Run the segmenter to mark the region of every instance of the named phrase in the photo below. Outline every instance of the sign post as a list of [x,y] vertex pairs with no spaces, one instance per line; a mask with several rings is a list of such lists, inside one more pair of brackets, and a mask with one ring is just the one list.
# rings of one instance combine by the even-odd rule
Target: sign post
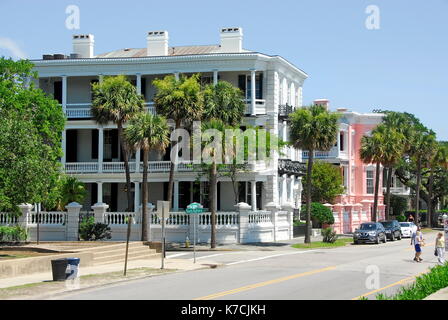
[[445,242],[445,251],[448,251],[448,215],[444,214],[443,217],[444,232]]
[[189,205],[186,210],[186,213],[190,215],[193,215],[193,234],[194,232],[193,239],[194,237],[193,243],[194,259],[194,263],[196,263],[196,248],[195,250],[196,242],[196,229],[197,219],[197,215],[203,212],[203,207],[201,204],[197,203],[193,203]]
[[170,217],[169,216],[170,206],[170,202],[168,201],[158,201],[157,204],[157,215],[160,220],[162,225],[161,236],[162,251],[161,256],[161,269],[164,269],[165,248],[165,219]]

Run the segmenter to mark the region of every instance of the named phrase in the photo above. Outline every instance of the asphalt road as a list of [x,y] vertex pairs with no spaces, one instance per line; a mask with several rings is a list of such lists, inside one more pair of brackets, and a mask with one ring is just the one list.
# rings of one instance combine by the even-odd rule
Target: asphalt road
[[[264,300],[353,299],[363,296],[374,298],[377,293],[391,294],[403,285],[409,284],[416,276],[436,264],[436,258],[433,254],[433,244],[436,233],[425,234],[427,246],[423,248],[423,262],[417,263],[412,260],[414,254],[409,239],[377,245],[363,244],[331,249],[300,250],[289,248],[270,250],[266,247],[251,251],[229,252],[201,252],[197,254],[198,261],[214,261],[224,265],[218,268],[170,274],[77,292],[57,297],[57,299],[87,299],[112,300],[116,299],[157,300],[211,300],[215,299],[246,300]],[[182,252],[170,252],[167,257],[191,259],[193,254]]]

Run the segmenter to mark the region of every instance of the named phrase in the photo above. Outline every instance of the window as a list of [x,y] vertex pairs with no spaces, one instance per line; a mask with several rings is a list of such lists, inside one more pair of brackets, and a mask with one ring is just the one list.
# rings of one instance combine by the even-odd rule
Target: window
[[374,171],[372,170],[367,170],[366,173],[366,184],[367,188],[366,193],[369,194],[374,194]]
[[343,132],[340,132],[340,151],[345,151],[344,134]]
[[[238,85],[239,89],[243,91],[244,94],[245,92],[245,97],[247,100],[251,100],[251,94],[252,89],[251,80],[251,75],[241,75],[239,76]],[[263,99],[263,76],[262,74],[258,74],[257,76],[256,74],[256,84],[255,82],[256,91],[255,96],[256,94],[256,99]]]

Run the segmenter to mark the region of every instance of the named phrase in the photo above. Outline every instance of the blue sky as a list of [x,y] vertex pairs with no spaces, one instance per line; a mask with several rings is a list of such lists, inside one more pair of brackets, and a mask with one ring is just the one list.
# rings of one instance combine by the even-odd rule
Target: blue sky
[[[304,86],[304,101],[307,105],[317,98],[330,98],[332,108],[345,107],[358,112],[369,112],[377,108],[411,112],[420,118],[424,124],[436,131],[440,140],[448,140],[447,120],[448,80],[448,0],[431,0],[427,1],[409,0],[279,0],[273,1],[235,0],[217,1],[205,0],[175,1],[126,1],[26,0],[0,0],[0,56],[23,55],[29,58],[38,58],[45,53],[71,53],[71,35],[75,33],[91,33],[95,35],[95,54],[126,47],[146,47],[146,31],[164,29],[170,32],[170,45],[219,44],[219,28],[229,26],[239,26],[244,28],[244,48],[274,55],[281,55],[308,73],[309,77]],[[69,30],[64,26],[67,16],[65,12],[67,5],[77,5],[80,10],[80,30]],[[376,5],[380,11],[380,30],[369,30],[364,26],[368,16],[365,12],[367,5]]]

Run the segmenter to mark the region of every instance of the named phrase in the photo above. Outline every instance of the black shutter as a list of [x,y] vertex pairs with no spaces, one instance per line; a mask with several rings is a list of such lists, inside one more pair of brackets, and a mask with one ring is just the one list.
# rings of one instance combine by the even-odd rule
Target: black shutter
[[91,158],[94,159],[98,159],[98,145],[99,133],[97,129],[93,129],[92,131],[91,129],[91,135],[92,139],[91,144]]
[[163,185],[163,198],[166,202],[167,201],[168,189],[169,182],[164,182]]
[[238,85],[239,89],[243,91],[244,96],[246,96],[246,75],[239,75],[238,78]]
[[66,133],[66,161],[69,162],[77,162],[77,130],[67,130]]
[[118,184],[116,183],[111,183],[111,212],[117,212],[118,194]]
[[142,78],[141,81],[141,93],[145,99],[146,102],[146,78]]
[[217,182],[217,211],[220,211],[221,209],[221,183],[219,182]]
[[60,105],[61,103],[62,105],[62,81],[55,81],[53,85],[54,85],[54,99],[58,101]]
[[91,186],[91,206],[92,206],[97,203],[98,193],[98,187],[97,183],[92,183]]
[[[111,139],[112,143],[112,157],[113,159],[118,158],[118,147],[119,149],[118,140],[118,130],[116,129],[112,129],[114,130],[110,130]],[[123,158],[122,160],[124,160]]]
[[256,95],[256,99],[263,99],[263,76],[262,73],[259,77],[259,90]]

